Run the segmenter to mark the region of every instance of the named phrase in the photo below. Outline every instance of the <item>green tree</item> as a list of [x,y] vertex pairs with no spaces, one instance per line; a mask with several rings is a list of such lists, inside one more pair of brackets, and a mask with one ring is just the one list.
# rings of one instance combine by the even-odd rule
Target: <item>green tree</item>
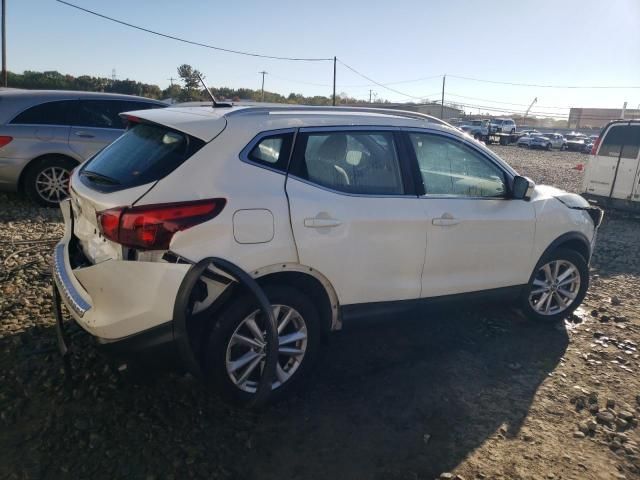
[[192,67],[191,65],[183,64],[178,67],[177,70],[179,76],[184,83],[184,88],[179,99],[182,101],[190,101],[203,99],[199,88],[200,84],[199,76],[201,76],[200,72]]

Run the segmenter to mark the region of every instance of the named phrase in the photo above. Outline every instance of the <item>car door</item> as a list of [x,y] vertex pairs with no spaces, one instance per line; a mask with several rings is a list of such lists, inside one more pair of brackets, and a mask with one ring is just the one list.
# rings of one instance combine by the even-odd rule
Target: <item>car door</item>
[[640,125],[628,123],[615,123],[605,131],[596,154],[590,158],[584,181],[584,189],[586,193],[602,196],[623,199],[630,199],[637,184],[636,178],[638,171],[638,155],[640,143]]
[[293,158],[286,184],[286,191],[290,204],[291,223],[300,263],[316,270],[325,276],[335,288],[342,305],[420,298],[422,266],[425,260],[426,228],[421,204],[412,187],[406,164],[406,156],[393,129],[366,127],[341,128],[300,129],[297,135]]
[[535,229],[535,213],[531,202],[509,198],[510,173],[489,155],[471,144],[455,137],[435,132],[412,131],[407,134],[411,148],[415,152],[416,170],[422,182],[423,193],[420,197],[427,228],[427,252],[422,277],[422,297],[429,297],[465,293],[524,284],[528,282],[531,271],[531,259]]
[[89,158],[121,135],[125,126],[118,115],[120,111],[120,101],[108,100],[79,99],[76,104],[69,139],[70,147],[85,160]]

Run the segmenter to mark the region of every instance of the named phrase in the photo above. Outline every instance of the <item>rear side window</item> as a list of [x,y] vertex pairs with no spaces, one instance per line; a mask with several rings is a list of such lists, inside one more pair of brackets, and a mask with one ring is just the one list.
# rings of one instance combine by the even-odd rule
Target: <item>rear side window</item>
[[300,143],[296,147],[296,164],[292,173],[319,185],[342,192],[357,194],[384,195],[404,195],[404,189],[396,146],[392,132],[365,132],[361,131],[347,132],[337,132],[307,133],[301,134]]
[[206,143],[201,140],[180,132],[156,125],[146,124],[137,124],[128,130],[117,140],[97,154],[85,164],[80,173],[83,182],[100,191],[113,191],[145,184],[161,179],[170,173],[201,148]]
[[286,173],[290,154],[293,136],[293,132],[289,132],[261,137],[258,142],[254,144],[246,154],[246,159],[252,162],[264,165]]
[[79,107],[73,120],[73,125],[83,127],[123,129],[126,127],[126,122],[118,115],[122,112],[152,108],[155,106],[150,103],[128,101],[112,100],[80,100]]
[[65,100],[63,101],[56,101],[44,103],[31,107],[16,116],[10,123],[13,124],[27,124],[50,125],[70,125],[71,118],[73,113],[77,107],[78,102],[74,100]]
[[599,150],[598,155],[605,156],[619,157],[633,159],[637,158],[640,147],[640,125],[613,125],[605,135]]

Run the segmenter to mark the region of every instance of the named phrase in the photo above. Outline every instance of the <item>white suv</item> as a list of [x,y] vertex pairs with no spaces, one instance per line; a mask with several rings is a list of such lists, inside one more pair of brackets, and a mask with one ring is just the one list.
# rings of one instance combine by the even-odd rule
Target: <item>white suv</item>
[[[203,106],[140,111],[127,115],[131,125],[125,134],[72,173],[69,199],[61,204],[67,231],[55,250],[54,276],[57,292],[78,324],[112,352],[147,351],[156,359],[166,350],[177,354],[188,369],[214,382],[226,397],[246,403],[265,385],[276,394],[288,390],[310,368],[324,334],[340,328],[356,317],[393,314],[434,300],[490,297],[518,301],[524,312],[535,321],[554,321],[570,313],[581,303],[588,286],[588,264],[602,213],[579,196],[548,187],[537,186],[517,173],[485,146],[440,120],[409,112],[370,109],[305,107],[245,107],[215,108]],[[62,350],[67,349],[60,314],[57,329]]]

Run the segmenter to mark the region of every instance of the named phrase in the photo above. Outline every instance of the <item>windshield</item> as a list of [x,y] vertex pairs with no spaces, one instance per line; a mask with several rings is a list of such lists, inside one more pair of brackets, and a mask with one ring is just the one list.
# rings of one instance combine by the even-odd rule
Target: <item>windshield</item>
[[200,148],[204,145],[203,141],[161,126],[146,124],[137,124],[126,132],[117,140],[105,148],[84,165],[80,173],[81,178],[89,181],[92,187],[109,187],[110,190],[133,187],[161,179],[175,169]]

